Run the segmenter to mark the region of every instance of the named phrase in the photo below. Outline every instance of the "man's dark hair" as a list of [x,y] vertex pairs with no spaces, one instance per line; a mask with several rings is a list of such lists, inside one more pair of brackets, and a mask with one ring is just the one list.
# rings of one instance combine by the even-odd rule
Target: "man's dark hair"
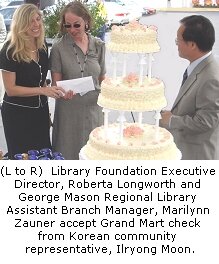
[[180,24],[184,25],[185,29],[182,35],[184,41],[191,41],[195,42],[199,49],[204,52],[212,50],[215,40],[215,31],[213,26],[210,20],[203,16],[199,15],[192,15],[184,18],[180,20]]

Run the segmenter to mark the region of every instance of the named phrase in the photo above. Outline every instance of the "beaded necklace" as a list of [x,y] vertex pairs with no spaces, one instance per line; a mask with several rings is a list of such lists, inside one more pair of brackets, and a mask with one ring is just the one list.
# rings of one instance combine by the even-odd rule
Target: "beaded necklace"
[[74,51],[77,61],[78,64],[80,68],[81,72],[81,76],[83,79],[84,75],[84,71],[87,61],[87,51],[84,58],[83,66],[82,64],[81,66],[81,63],[79,59],[78,54],[76,50],[75,44],[73,44]]

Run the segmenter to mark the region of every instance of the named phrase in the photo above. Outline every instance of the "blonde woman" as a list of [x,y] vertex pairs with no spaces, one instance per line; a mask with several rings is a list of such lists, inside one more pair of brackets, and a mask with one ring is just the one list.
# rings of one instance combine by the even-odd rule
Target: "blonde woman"
[[47,48],[44,42],[44,29],[41,14],[39,10],[35,5],[29,4],[23,4],[15,12],[13,18],[11,28],[6,41],[0,53],[0,69],[2,69],[3,80],[6,92],[5,93],[1,111],[4,129],[8,150],[8,157],[13,160],[15,153],[24,153],[31,149],[51,148],[49,128],[49,113],[47,97],[59,98],[64,91],[61,87],[46,87],[45,83],[48,67],[48,57]]

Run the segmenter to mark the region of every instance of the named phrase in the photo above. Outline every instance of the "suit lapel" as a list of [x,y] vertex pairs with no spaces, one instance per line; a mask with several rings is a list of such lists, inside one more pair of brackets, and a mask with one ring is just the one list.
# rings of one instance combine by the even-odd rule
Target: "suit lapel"
[[174,109],[181,99],[186,92],[191,88],[195,81],[196,82],[198,78],[198,76],[205,67],[213,60],[213,56],[211,55],[199,63],[189,76],[185,82],[180,88],[179,92],[172,107],[171,112]]
[[183,85],[181,86],[178,94],[173,105],[172,109],[176,106],[186,92],[190,89],[192,85],[197,79],[197,74],[193,71],[189,76]]

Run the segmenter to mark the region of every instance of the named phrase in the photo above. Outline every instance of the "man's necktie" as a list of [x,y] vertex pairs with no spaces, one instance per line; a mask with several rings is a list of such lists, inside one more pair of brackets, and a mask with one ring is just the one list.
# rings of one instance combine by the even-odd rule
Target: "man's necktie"
[[186,69],[183,75],[183,78],[181,86],[182,86],[188,77],[187,69]]

